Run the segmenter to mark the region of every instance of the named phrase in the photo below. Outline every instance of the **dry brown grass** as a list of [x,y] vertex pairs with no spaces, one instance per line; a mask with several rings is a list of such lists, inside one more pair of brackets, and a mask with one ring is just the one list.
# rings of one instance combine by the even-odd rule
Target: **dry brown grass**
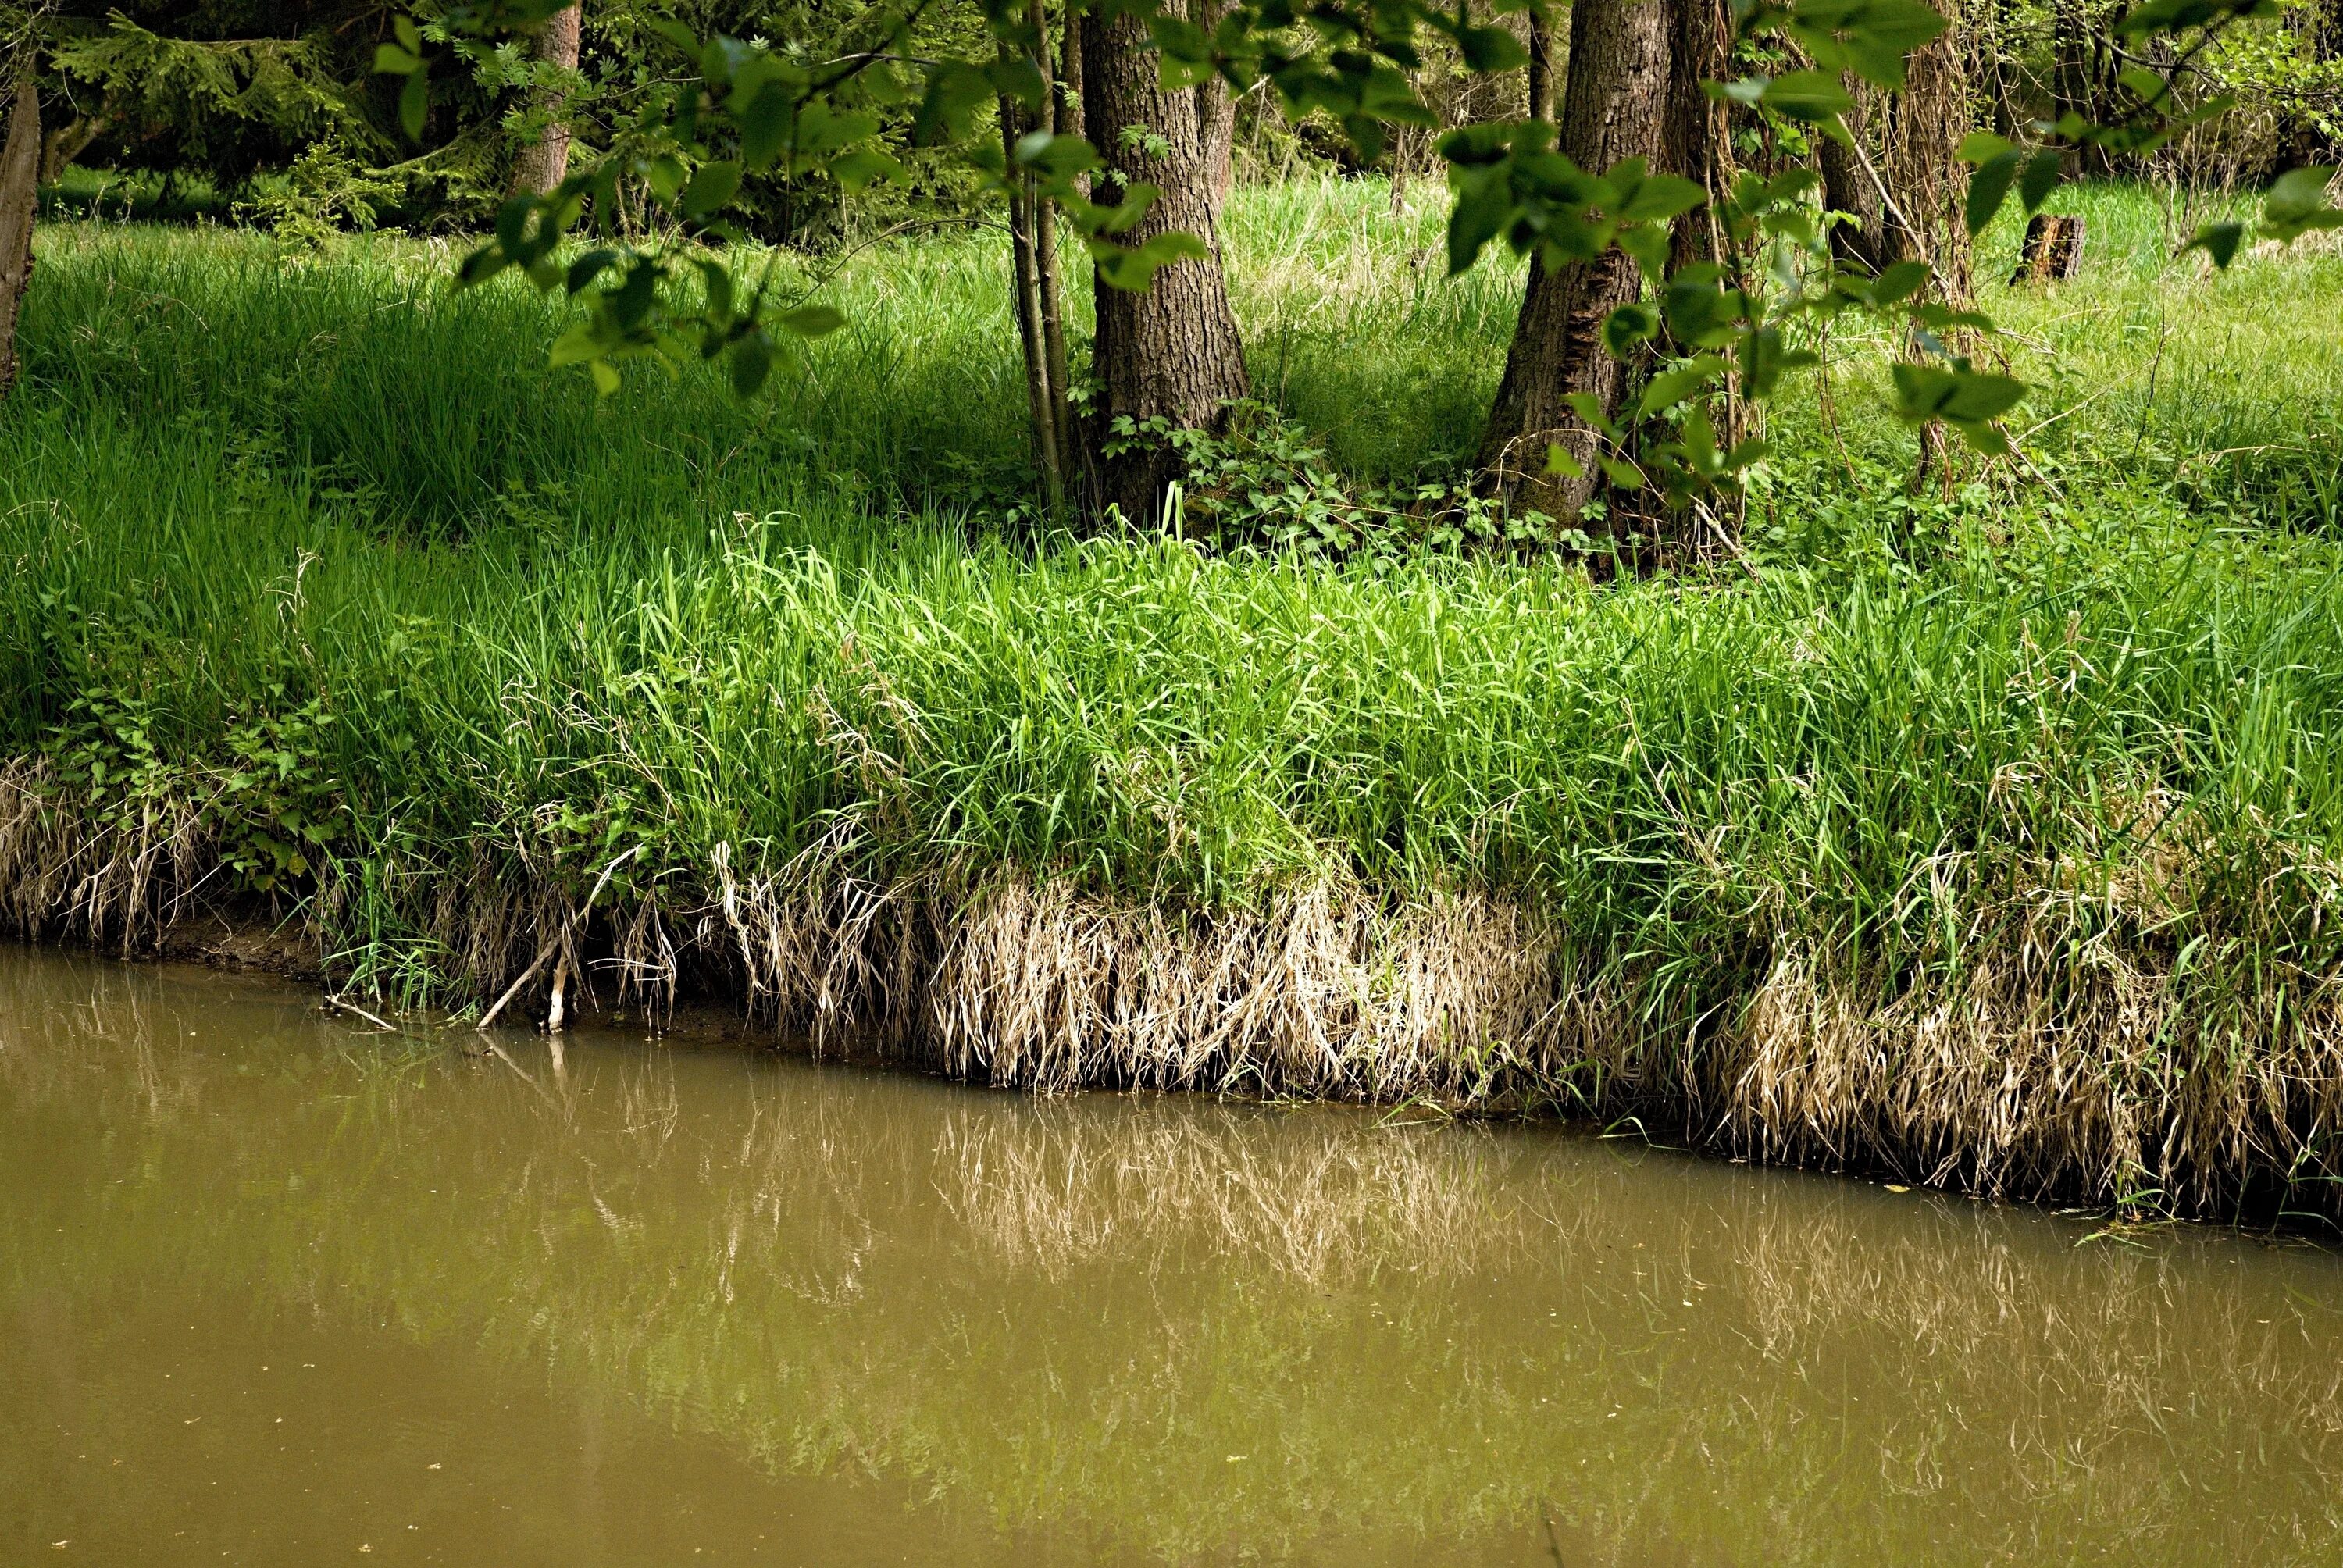
[[[2343,981],[2271,970],[2256,984],[2145,942],[2078,937],[2073,903],[2041,868],[2032,920],[1980,928],[2017,933],[1974,944],[1964,961],[1888,988],[1781,938],[1738,995],[1694,1006],[1629,966],[1575,948],[1566,928],[1510,899],[1470,890],[1403,900],[1342,880],[1302,881],[1218,913],[1101,896],[1015,869],[941,869],[887,883],[860,875],[844,833],[768,875],[744,873],[721,851],[704,873],[658,878],[662,898],[618,908],[488,869],[428,879],[429,924],[475,994],[494,997],[541,955],[568,952],[575,1007],[596,1005],[598,989],[665,1006],[684,989],[731,990],[766,1025],[825,1050],[871,1054],[973,1081],[1051,1092],[1088,1085],[1384,1101],[1426,1096],[1463,1111],[1564,1110],[1767,1161],[1889,1171],[1907,1181],[1978,1192],[2202,1213],[2282,1192],[2293,1208],[2335,1211],[2338,1173],[2329,1131],[2343,1121]],[[0,907],[11,926],[136,951],[221,875],[196,807],[163,805],[99,819],[73,809],[35,762],[0,770]],[[2183,869],[2165,869],[2110,892],[2153,916]],[[544,996],[556,966],[545,962],[523,995]]]

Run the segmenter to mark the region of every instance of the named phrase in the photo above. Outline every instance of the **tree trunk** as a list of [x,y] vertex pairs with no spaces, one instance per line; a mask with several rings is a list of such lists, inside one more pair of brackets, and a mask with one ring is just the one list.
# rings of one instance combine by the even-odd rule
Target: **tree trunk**
[[1710,204],[1679,219],[1672,246],[1671,268],[1725,259],[1718,207],[1730,185],[1731,155],[1727,106],[1705,91],[1705,83],[1727,79],[1735,30],[1731,0],[1671,0],[1670,85],[1660,168],[1693,180],[1704,191]]
[[[1892,100],[1885,149],[1887,231],[1892,260],[1921,260],[1930,266],[1928,296],[1958,307],[1973,301],[1973,247],[1962,214],[1962,185],[1955,151],[1970,128],[1966,43],[1957,0],[1938,0],[1952,24],[1944,34],[1911,55],[1905,89]],[[1916,492],[1935,477],[1950,492],[1955,452],[1946,427],[1932,421],[1920,431],[1920,457],[1912,479]],[[1908,357],[1922,358],[1924,347],[1916,341],[1907,347]],[[1959,335],[1948,335],[1948,347],[1960,352]]]
[[[1592,262],[1572,262],[1554,270],[1534,256],[1504,373],[1477,457],[1487,485],[1516,508],[1538,509],[1567,524],[1577,520],[1596,487],[1595,434],[1572,413],[1565,399],[1573,394],[1592,394],[1606,410],[1616,410],[1626,368],[1601,347],[1600,327],[1610,311],[1638,297],[1642,282],[1635,264],[1616,248]],[[1670,94],[1671,7],[1660,0],[1577,0],[1572,8],[1566,85],[1558,135],[1558,149],[1581,167],[1598,174],[1627,156],[1660,159]],[[1584,469],[1577,477],[1547,472],[1548,445],[1562,446]]]
[[44,139],[40,163],[39,184],[45,186],[54,186],[71,164],[110,124],[109,118],[102,114],[76,117],[47,132]]
[[[568,124],[562,116],[566,94],[555,89],[544,89],[536,107],[549,118],[537,139],[520,148],[513,165],[511,194],[543,196],[562,183],[567,175],[572,137]],[[536,36],[534,56],[540,63],[566,72],[577,70],[580,55],[582,19],[580,5],[574,4],[548,17]]]
[[[1035,240],[1045,367],[1051,394],[1050,422],[1058,456],[1060,499],[1073,459],[1070,411],[1070,384],[1063,322],[1062,286],[1054,203],[1044,196],[1036,200]],[[1044,0],[1034,0],[1041,52],[1039,64],[1044,82],[1050,130],[1054,136],[1079,134],[1073,121],[1072,100],[1059,81],[1060,68],[1071,63],[1053,57]],[[1071,32],[1076,21],[1070,14],[1065,24]]]
[[1919,259],[1932,266],[1935,286],[1947,302],[1964,306],[1972,298],[1971,245],[1961,214],[1964,186],[1956,158],[1956,149],[1970,129],[1967,54],[1958,4],[1939,3],[1954,25],[1910,57],[1906,87],[1893,98],[1888,118],[1884,174],[1887,195],[1893,198],[1886,215],[1889,260]]
[[1161,268],[1144,291],[1130,292],[1094,281],[1093,374],[1099,386],[1089,438],[1098,453],[1098,503],[1117,505],[1130,519],[1153,518],[1178,468],[1176,456],[1154,440],[1109,457],[1102,450],[1116,418],[1168,420],[1173,427],[1218,430],[1224,424],[1227,404],[1250,393],[1237,325],[1228,301],[1215,225],[1212,137],[1194,89],[1164,89],[1145,28],[1131,15],[1092,16],[1084,28],[1082,80],[1089,136],[1106,165],[1097,177],[1101,200],[1119,200],[1131,184],[1152,184],[1161,193],[1138,225],[1114,238],[1133,246],[1167,232],[1182,231],[1202,238],[1211,255]]
[[1552,20],[1544,7],[1531,12],[1526,76],[1526,117],[1550,121],[1554,116],[1554,58]]
[[[1233,138],[1236,102],[1226,79],[1217,74],[1196,85],[1197,116],[1203,133],[1207,186],[1211,193],[1215,221],[1224,206],[1233,183]],[[1209,34],[1218,24],[1226,7],[1218,0],[1203,0],[1195,7],[1197,23]]]
[[1868,84],[1850,75],[1842,77],[1854,104],[1841,117],[1855,146],[1850,146],[1826,136],[1821,136],[1817,157],[1825,208],[1854,219],[1834,226],[1830,232],[1831,249],[1838,260],[1875,274],[1891,260],[1885,209],[1878,176],[1876,93]]
[[19,371],[15,335],[20,308],[34,270],[32,245],[42,139],[36,83],[29,57],[17,62],[5,143],[0,143],[0,398],[5,398]]
[[[1010,222],[1012,261],[1012,301],[1020,336],[1034,453],[1053,509],[1063,499],[1064,477],[1057,436],[1056,398],[1049,373],[1049,334],[1044,319],[1044,300],[1038,243],[1041,204],[1031,178],[1019,176],[1011,162]],[[1024,107],[1006,96],[998,103],[1004,152],[1013,156],[1014,146],[1031,127]]]
[[[1732,268],[1725,280],[1728,286],[1745,286],[1748,281],[1726,242],[1720,210],[1734,174],[1727,107],[1705,90],[1705,83],[1726,79],[1736,30],[1730,0],[1674,0],[1669,99],[1662,168],[1699,184],[1709,201],[1677,219],[1670,253],[1671,271],[1707,263]],[[1707,554],[1739,538],[1745,509],[1740,490],[1723,487],[1676,510],[1648,503],[1641,508],[1654,536],[1672,553]],[[1754,414],[1737,382],[1730,380],[1718,393],[1702,399],[1718,445],[1728,451],[1750,432]],[[1670,341],[1675,353],[1698,353],[1694,346]],[[1660,501],[1657,491],[1643,492],[1650,503]]]
[[[2099,120],[2099,106],[2093,89],[2093,42],[2084,0],[2052,0],[2051,11],[2053,52],[2052,115],[2055,120],[2072,113],[2089,122]],[[2069,155],[2067,174],[2080,173],[2087,165],[2097,173],[2104,161],[2091,149]]]

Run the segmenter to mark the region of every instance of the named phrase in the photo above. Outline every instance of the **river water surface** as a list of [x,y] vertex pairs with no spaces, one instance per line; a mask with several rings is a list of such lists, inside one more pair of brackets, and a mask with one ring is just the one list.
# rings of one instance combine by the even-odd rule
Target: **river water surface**
[[2089,1220],[1706,1161],[1544,1127],[1402,1125],[1366,1111],[1098,1094],[1048,1101],[608,1029],[572,1035],[561,1068],[524,1031],[481,1056],[468,1030],[379,1034],[277,984],[0,948],[0,1563],[896,1563],[1017,1564],[1287,1561],[1329,1563],[2332,1563],[2343,1558],[2343,1267],[2324,1250],[2197,1227],[2102,1236]]

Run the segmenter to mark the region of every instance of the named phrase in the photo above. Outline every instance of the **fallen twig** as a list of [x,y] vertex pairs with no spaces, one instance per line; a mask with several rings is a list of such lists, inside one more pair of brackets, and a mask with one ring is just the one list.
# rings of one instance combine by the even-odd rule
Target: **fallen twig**
[[548,940],[529,965],[496,1001],[476,1026],[479,1030],[486,1031],[508,1002],[533,979],[559,944],[560,939],[557,936]]

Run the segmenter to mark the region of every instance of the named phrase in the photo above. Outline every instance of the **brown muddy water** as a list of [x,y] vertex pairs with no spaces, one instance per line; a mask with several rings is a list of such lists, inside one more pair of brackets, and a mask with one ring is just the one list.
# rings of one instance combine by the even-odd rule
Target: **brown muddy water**
[[1014,1563],[1292,1561],[1331,1563],[2333,1563],[2343,1557],[2343,1261],[2319,1248],[2192,1227],[2105,1237],[2089,1220],[1703,1161],[1544,1127],[1403,1124],[1362,1110],[1095,1094],[1050,1101],[609,1030],[573,1035],[560,1070],[525,1031],[501,1036],[508,1060],[466,1055],[467,1030],[377,1034],[276,984],[0,948],[0,1563]]

